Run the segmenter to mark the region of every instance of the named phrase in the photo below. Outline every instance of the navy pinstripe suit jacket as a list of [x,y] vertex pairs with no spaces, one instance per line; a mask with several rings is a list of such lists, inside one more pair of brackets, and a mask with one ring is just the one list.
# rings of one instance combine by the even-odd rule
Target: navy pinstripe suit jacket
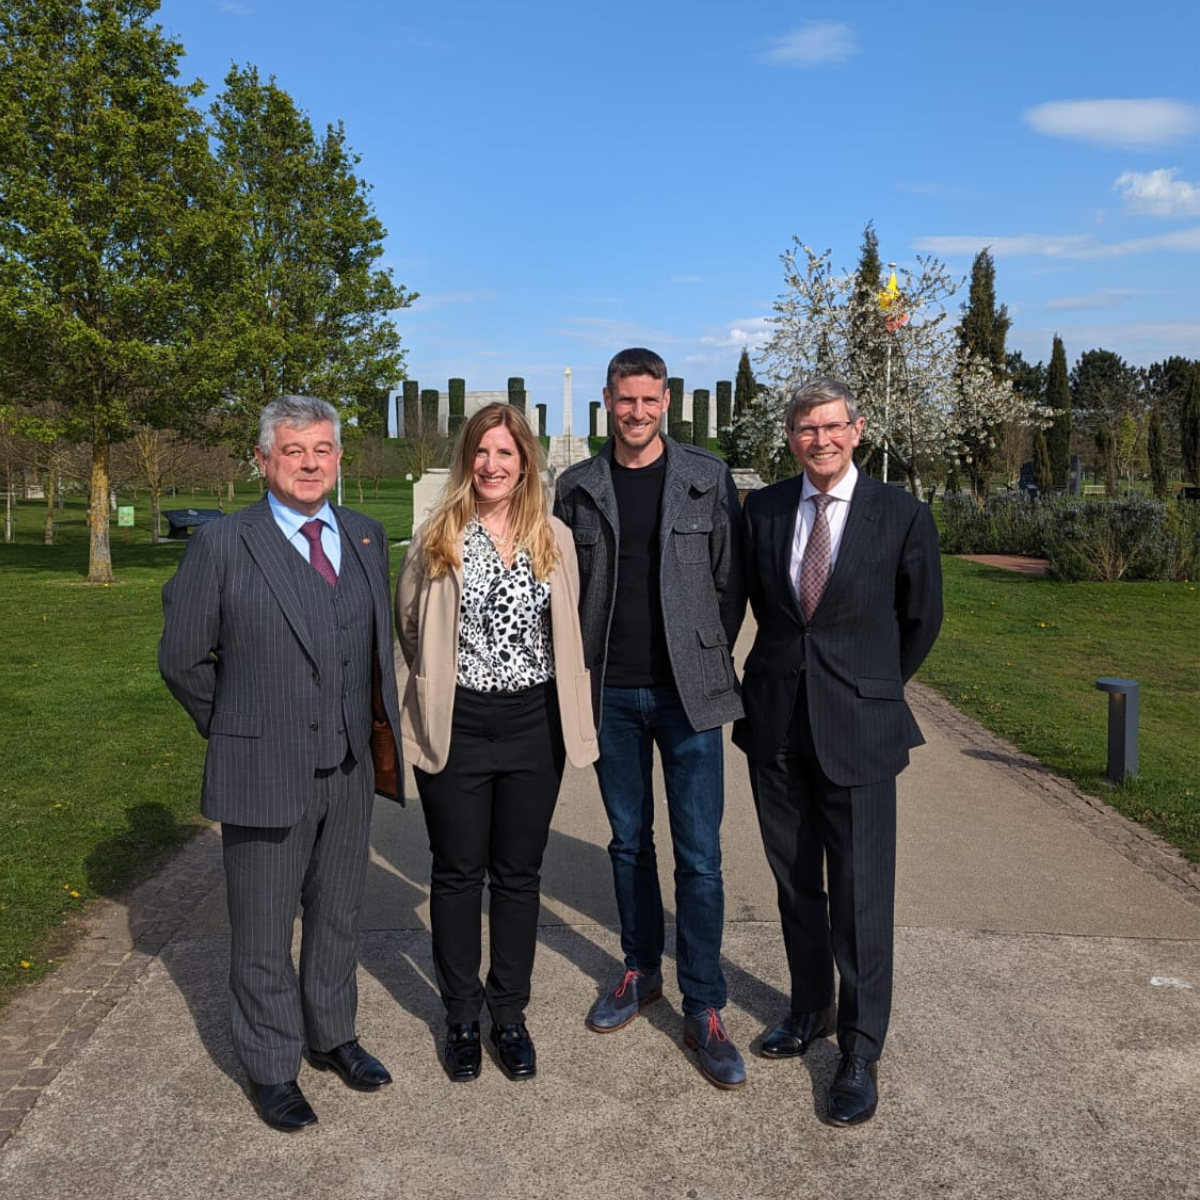
[[906,492],[859,473],[852,497],[834,569],[811,621],[805,621],[790,580],[789,565],[803,481],[802,474],[749,494],[743,507],[746,586],[758,629],[742,675],[746,717],[734,725],[733,740],[757,764],[773,760],[786,734],[800,686],[806,687],[809,717],[819,765],[831,782],[842,787],[866,786],[895,776],[908,764],[908,750],[924,740],[904,698],[904,683],[913,675],[933,645],[942,621],[941,570],[936,530],[929,509]]
[[[283,537],[265,499],[194,532],[176,573],[163,589],[164,629],[159,648],[159,668],[168,688],[192,718],[208,745],[201,809],[208,819],[262,827],[289,827],[299,820],[317,767],[313,726],[321,683],[310,636],[293,580],[295,550]],[[400,741],[386,538],[381,524],[349,509],[334,506],[345,555],[356,554],[369,582],[374,619],[374,651],[380,666],[384,707],[398,746]]]

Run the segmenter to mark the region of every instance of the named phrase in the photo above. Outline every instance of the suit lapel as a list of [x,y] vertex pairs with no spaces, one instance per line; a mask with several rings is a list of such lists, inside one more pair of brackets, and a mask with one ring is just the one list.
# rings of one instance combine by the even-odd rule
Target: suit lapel
[[287,557],[296,553],[279,529],[270,510],[268,499],[264,498],[244,511],[241,533],[243,544],[260,570],[267,585],[304,650],[311,658],[315,655],[310,633],[294,587],[293,564]]
[[803,474],[797,474],[781,489],[779,503],[772,517],[772,526],[769,534],[770,542],[775,558],[775,565],[780,593],[787,597],[786,603],[789,614],[800,624],[805,624],[799,600],[791,581],[791,557],[803,486]]
[[848,582],[858,574],[863,557],[874,541],[880,498],[876,482],[860,472],[850,502],[834,568],[814,615],[814,620],[826,604],[836,605],[838,595],[846,589]]

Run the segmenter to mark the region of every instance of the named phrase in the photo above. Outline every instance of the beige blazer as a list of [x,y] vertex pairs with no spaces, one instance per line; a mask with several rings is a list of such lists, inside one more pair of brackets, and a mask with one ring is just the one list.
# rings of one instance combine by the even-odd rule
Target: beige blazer
[[[456,685],[459,620],[463,579],[461,566],[434,579],[427,574],[423,527],[412,537],[399,578],[395,603],[397,633],[409,673],[401,706],[400,721],[404,755],[409,763],[432,775],[442,770],[448,759]],[[550,609],[557,692],[567,758],[575,767],[583,767],[598,759],[598,747],[592,710],[590,675],[584,662],[578,611],[579,578],[572,532],[560,521],[550,517],[561,559],[550,579]]]

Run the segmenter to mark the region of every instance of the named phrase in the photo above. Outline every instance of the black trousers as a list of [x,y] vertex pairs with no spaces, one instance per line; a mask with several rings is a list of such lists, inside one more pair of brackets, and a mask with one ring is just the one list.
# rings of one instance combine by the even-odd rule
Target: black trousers
[[[435,972],[449,1023],[465,1023],[478,1019],[484,1000],[494,1023],[523,1022],[535,955],[540,899],[540,869],[563,772],[565,753],[555,685],[551,682],[514,694],[481,694],[459,688],[456,692],[449,757],[445,768],[436,775],[414,770],[432,852],[431,919]],[[482,895],[486,872],[490,901],[490,966],[485,985],[480,984]]]
[[803,685],[785,739],[774,761],[750,766],[750,780],[766,854],[776,881],[783,936],[791,980],[791,1008],[794,1013],[819,1010],[832,1004],[834,962],[839,975],[837,1027],[840,1049],[875,1062],[881,1055],[889,1022],[892,996],[896,833],[896,787],[894,778],[861,787],[838,787],[827,778],[818,764],[811,734],[806,696]]

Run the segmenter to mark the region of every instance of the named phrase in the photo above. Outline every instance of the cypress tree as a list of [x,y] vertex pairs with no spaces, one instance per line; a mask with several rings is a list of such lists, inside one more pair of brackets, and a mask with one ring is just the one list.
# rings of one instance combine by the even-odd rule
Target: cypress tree
[[1193,485],[1200,485],[1200,363],[1193,368],[1187,392],[1184,396],[1180,416],[1181,448],[1185,481]]
[[708,441],[710,395],[709,389],[695,389],[693,393],[693,441],[696,446],[707,447]]
[[717,432],[719,437],[723,430],[728,429],[731,423],[733,407],[733,385],[731,380],[719,380],[716,384],[716,398]]
[[404,431],[406,437],[415,437],[420,431],[420,390],[418,380],[406,379],[402,383],[404,420]]
[[537,426],[536,432],[539,437],[546,437],[547,415],[547,405],[544,403],[540,403],[535,406]]
[[1037,486],[1040,492],[1044,494],[1048,493],[1053,485],[1051,466],[1049,453],[1045,431],[1039,428],[1034,431],[1033,440],[1035,475]]
[[436,437],[439,431],[438,409],[439,405],[439,394],[437,389],[421,389],[420,394],[421,424],[421,433],[428,437]]
[[[988,249],[979,252],[973,261],[968,298],[958,332],[962,351],[969,359],[981,361],[991,367],[997,380],[1006,376],[1005,340],[1011,322],[1004,305],[997,307],[995,295],[995,264]],[[983,495],[995,462],[998,429],[993,427],[976,430],[963,438],[967,470],[977,499]]]
[[525,380],[521,377],[510,377],[507,382],[508,402],[511,406],[518,408],[522,413],[526,413],[527,399],[527,393],[525,387]]
[[1115,441],[1111,428],[1105,423],[1098,427],[1095,437],[1098,469],[1103,471],[1106,496],[1111,499],[1116,497],[1117,491]]
[[1160,500],[1166,500],[1168,489],[1168,476],[1165,459],[1165,446],[1160,406],[1156,404],[1150,411],[1147,434],[1147,447],[1153,491],[1156,498]]
[[690,441],[690,438],[684,439],[680,430],[683,423],[683,403],[684,381],[681,377],[669,377],[667,382],[670,396],[668,412],[668,435],[677,441]]
[[743,414],[758,395],[759,387],[752,369],[747,349],[743,348],[739,361],[735,379],[734,391],[733,410],[735,414]]
[[[880,335],[884,320],[879,304],[883,267],[878,250],[878,237],[869,221],[865,227],[850,305],[847,347],[852,378],[851,385],[857,392],[860,404],[870,399],[882,399],[885,388],[887,345]],[[826,339],[822,339],[818,352],[816,367],[818,373],[827,374],[834,371],[832,350]]]
[[596,437],[601,436],[599,429],[599,411],[602,406],[601,401],[593,401],[589,403],[589,437]]
[[1069,479],[1072,417],[1072,399],[1066,358],[1062,338],[1055,334],[1047,377],[1046,405],[1054,411],[1054,420],[1046,435],[1054,486],[1066,487]]

